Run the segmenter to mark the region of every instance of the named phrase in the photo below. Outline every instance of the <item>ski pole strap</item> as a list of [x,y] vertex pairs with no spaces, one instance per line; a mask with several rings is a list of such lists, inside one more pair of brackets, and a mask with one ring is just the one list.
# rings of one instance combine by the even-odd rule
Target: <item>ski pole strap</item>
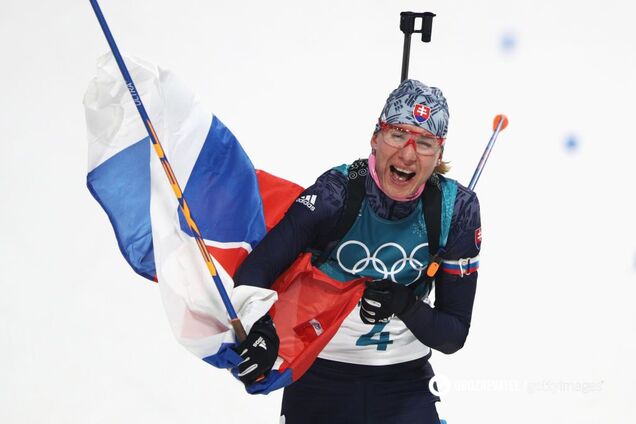
[[[368,165],[366,159],[358,159],[349,166],[348,171],[348,175],[346,197],[344,210],[340,218],[330,236],[328,240],[339,242],[345,235],[353,225],[357,217],[365,195],[365,180],[368,173]],[[320,256],[314,260],[314,265],[319,266],[325,263],[329,257],[333,249],[328,249],[324,245]]]
[[437,257],[439,252],[441,225],[442,193],[439,180],[436,174],[434,174],[427,182],[422,197],[424,218],[427,230],[428,247],[431,260],[429,263],[429,270],[432,263],[432,259]]
[[440,267],[444,250],[440,245],[441,223],[442,217],[442,192],[438,175],[434,173],[427,182],[422,197],[424,218],[426,227],[429,253],[429,262],[425,274],[411,286],[418,298],[426,297],[431,290],[433,281]]
[[442,260],[443,249],[440,249],[440,242],[442,206],[442,192],[437,174],[434,174],[428,181],[423,194],[424,209],[424,216],[427,230],[427,234],[429,253],[429,263],[424,277],[416,283],[415,289],[417,294],[426,296],[432,287],[432,283],[440,267]]

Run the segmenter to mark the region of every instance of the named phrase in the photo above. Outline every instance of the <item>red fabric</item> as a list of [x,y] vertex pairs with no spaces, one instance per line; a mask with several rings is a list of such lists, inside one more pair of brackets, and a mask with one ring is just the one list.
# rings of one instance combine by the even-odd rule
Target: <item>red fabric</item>
[[[278,292],[279,299],[270,311],[280,339],[279,355],[284,361],[278,371],[283,372],[289,367],[292,371],[292,378],[294,382],[307,371],[317,356],[336,333],[343,321],[358,303],[364,290],[364,277],[345,283],[332,279],[311,264],[311,254],[305,253],[298,257],[296,261],[277,279],[272,288]],[[282,218],[289,207],[304,189],[295,183],[276,177],[261,170],[256,170],[260,193],[263,201],[264,213],[267,231],[271,230]]]
[[213,256],[215,260],[219,262],[229,275],[233,277],[237,269],[247,256],[249,251],[241,247],[235,248],[219,248],[207,245],[206,246],[208,252]]
[[343,321],[358,303],[364,290],[366,278],[361,278],[345,283],[332,279],[311,264],[311,253],[305,253],[299,257],[289,269],[277,279],[273,286],[279,295],[279,299],[270,311],[280,339],[279,355],[285,361],[278,371],[282,372],[287,368],[292,368],[292,378],[295,382],[311,365],[317,356],[336,333]]
[[270,231],[282,218],[289,207],[304,189],[300,186],[294,183],[272,175],[262,170],[256,170],[260,193],[263,203],[265,222],[267,231]]
[[[263,204],[263,211],[266,228],[268,232],[280,221],[289,207],[304,189],[301,186],[270,174],[261,170],[256,170],[259,189]],[[248,255],[248,251],[242,247],[232,248],[223,247],[219,248],[207,245],[207,250],[223,267],[227,271],[229,275],[233,277],[239,266]]]

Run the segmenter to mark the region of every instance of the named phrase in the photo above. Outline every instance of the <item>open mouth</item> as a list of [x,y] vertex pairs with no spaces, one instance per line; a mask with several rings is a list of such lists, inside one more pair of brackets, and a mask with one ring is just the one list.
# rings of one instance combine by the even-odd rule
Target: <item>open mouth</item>
[[390,170],[393,176],[398,180],[402,182],[404,182],[409,180],[413,178],[416,174],[415,172],[411,172],[407,170],[396,167],[392,165],[391,164],[390,169]]

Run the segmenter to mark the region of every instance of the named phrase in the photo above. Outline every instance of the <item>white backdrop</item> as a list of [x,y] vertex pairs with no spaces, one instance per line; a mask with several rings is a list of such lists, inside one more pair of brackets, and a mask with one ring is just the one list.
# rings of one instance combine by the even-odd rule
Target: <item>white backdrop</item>
[[[449,423],[636,423],[636,307],[636,248],[635,235],[633,100],[636,94],[636,34],[633,3],[622,1],[427,1],[194,1],[103,0],[101,5],[122,51],[174,70],[235,133],[258,167],[307,186],[326,169],[368,154],[370,134],[387,94],[399,83],[402,41],[398,26],[400,10],[436,12],[431,44],[413,41],[410,76],[444,89],[452,114],[445,158],[453,162],[451,176],[467,184],[490,133],[492,118],[501,112],[510,118],[477,188],[482,208],[483,236],[482,263],[471,332],[465,348],[453,355],[433,354],[432,365],[450,383],[438,410]],[[30,1],[0,0],[0,140],[0,193],[0,423],[276,423],[281,393],[251,398],[233,379],[190,355],[174,341],[165,319],[157,287],[133,273],[120,255],[107,218],[85,187],[86,143],[82,96],[107,45],[87,0]]]

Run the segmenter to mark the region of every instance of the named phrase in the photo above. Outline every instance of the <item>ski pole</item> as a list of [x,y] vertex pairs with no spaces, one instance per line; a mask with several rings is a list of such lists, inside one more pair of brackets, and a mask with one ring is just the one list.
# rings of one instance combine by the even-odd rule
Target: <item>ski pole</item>
[[[493,147],[499,132],[506,128],[508,124],[508,120],[506,116],[502,114],[500,114],[495,117],[493,124],[493,134],[490,139],[480,160],[468,187],[468,188],[473,191]],[[441,265],[442,260],[442,256],[446,249],[442,248],[432,257],[427,268],[426,274],[430,279],[434,278]]]
[[[404,34],[403,56],[402,61],[401,82],[408,78],[408,72],[410,55],[411,35],[414,33],[422,33],[422,41],[428,43],[431,39],[432,23],[433,19],[436,15],[430,12],[419,13],[409,12],[400,12],[400,29]],[[422,24],[419,30],[415,30],[415,24],[416,18],[422,18]]]
[[193,217],[174,173],[143,104],[140,94],[137,90],[117,46],[99,6],[96,0],[89,0],[92,6],[126,84],[150,138],[155,151],[176,196],[181,210],[195,239],[200,252],[219,293],[230,318],[231,325],[239,342],[246,340],[246,332],[237,314],[221,281],[211,257],[206,247],[197,225]]
[[489,157],[495,142],[500,132],[506,128],[508,124],[508,119],[504,114],[500,114],[495,117],[493,124],[493,133],[487,145],[475,170],[468,187],[471,190],[475,190],[474,189],[486,163]]

